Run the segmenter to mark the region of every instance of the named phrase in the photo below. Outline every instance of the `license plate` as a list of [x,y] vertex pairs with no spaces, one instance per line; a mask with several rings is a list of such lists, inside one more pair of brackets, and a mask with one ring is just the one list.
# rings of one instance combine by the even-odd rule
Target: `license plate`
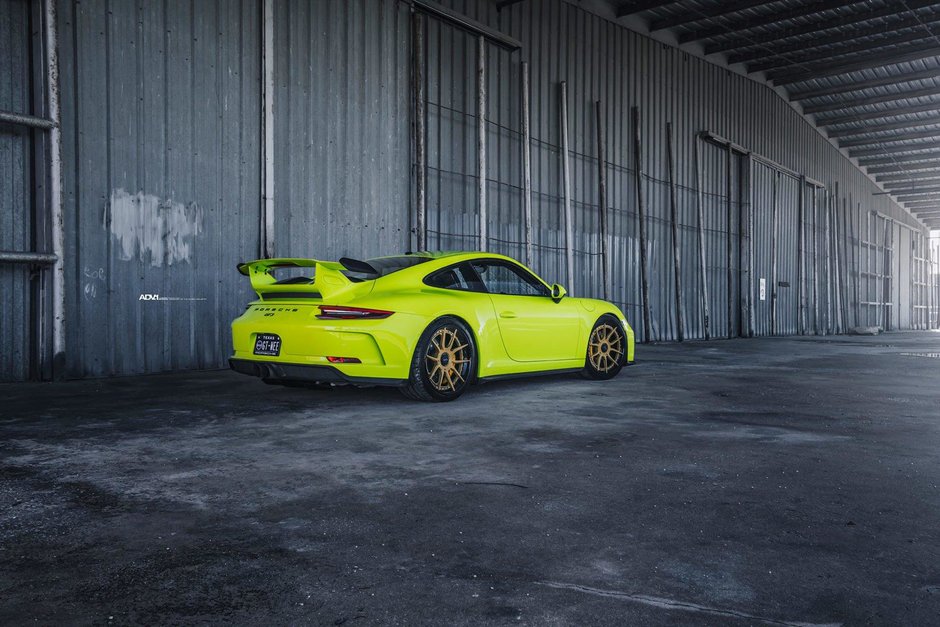
[[281,340],[279,336],[274,334],[262,334],[258,333],[255,340],[254,355],[273,356],[278,356],[280,351],[281,344]]

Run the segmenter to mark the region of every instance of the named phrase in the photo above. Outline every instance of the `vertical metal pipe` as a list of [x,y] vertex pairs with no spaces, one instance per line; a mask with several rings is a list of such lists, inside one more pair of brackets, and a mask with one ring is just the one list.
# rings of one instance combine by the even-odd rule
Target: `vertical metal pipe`
[[813,244],[812,248],[813,254],[813,284],[812,289],[814,313],[813,325],[814,329],[814,334],[818,335],[820,326],[819,321],[820,312],[818,298],[819,293],[818,286],[818,197],[819,188],[814,185],[813,192],[813,225],[812,229],[813,237]]
[[827,310],[825,334],[829,335],[832,331],[832,316],[833,312],[832,303],[832,281],[831,242],[830,232],[831,224],[831,216],[832,194],[827,192],[826,196],[825,217],[825,247],[826,269],[826,282]]
[[262,214],[262,229],[261,256],[267,258],[274,256],[275,236],[274,181],[274,17],[273,0],[264,0],[262,10],[263,30],[262,53],[262,176],[263,201]]
[[609,240],[606,166],[606,152],[603,122],[603,115],[601,101],[597,100],[595,104],[598,163],[598,196],[600,237],[602,264],[603,296],[606,301],[609,297],[611,291],[610,278]]
[[856,301],[855,326],[861,325],[861,303],[862,299],[861,292],[861,249],[860,214],[861,210],[860,203],[858,203],[856,210],[851,213],[851,228],[853,237],[857,240],[857,246],[855,264],[855,291]]
[[478,157],[478,202],[479,224],[479,246],[481,251],[487,250],[488,236],[487,229],[488,225],[487,206],[487,178],[486,111],[487,100],[486,85],[486,42],[484,36],[480,35],[477,39],[477,111],[478,133],[477,139]]
[[848,284],[850,269],[848,254],[848,230],[846,222],[848,219],[849,211],[848,198],[842,197],[842,210],[839,216],[839,232],[841,236],[839,239],[839,263],[842,271],[839,277],[839,285],[842,289],[842,332],[844,333],[849,327],[849,312],[851,295]]
[[415,156],[415,242],[417,250],[426,250],[428,233],[427,224],[428,203],[427,198],[427,158],[425,154],[425,132],[424,127],[426,114],[424,100],[424,17],[416,11],[412,15],[412,77],[414,93],[414,123],[412,127]]
[[674,265],[675,298],[677,338],[681,343],[684,339],[684,329],[681,274],[681,263],[679,243],[677,186],[675,172],[675,151],[672,122],[666,122],[667,158],[670,198],[670,210]]
[[801,335],[805,334],[806,321],[805,318],[805,227],[804,223],[806,182],[805,176],[801,176],[799,182],[798,213],[798,254],[797,258],[798,270],[797,274],[798,280],[798,334]]
[[775,171],[773,175],[772,196],[772,228],[771,251],[771,332],[772,336],[777,334],[777,326],[778,274],[777,254],[779,199],[779,180],[781,175],[779,171]]
[[832,256],[832,261],[833,275],[832,282],[834,306],[833,333],[838,333],[840,329],[841,311],[841,276],[839,260],[839,223],[838,218],[839,196],[839,188],[837,182],[834,187],[834,192],[830,208],[830,237]]
[[884,223],[883,236],[883,242],[882,275],[882,293],[881,297],[882,317],[883,327],[885,331],[890,330],[890,314],[888,310],[888,304],[890,297],[890,287],[888,278],[890,271],[890,260],[888,252],[888,241],[889,221],[886,219],[882,219]]
[[866,214],[867,218],[867,243],[866,247],[867,253],[866,265],[867,269],[866,280],[866,325],[871,327],[873,314],[877,316],[878,310],[873,311],[873,306],[875,302],[877,287],[875,276],[875,271],[877,268],[877,249],[875,231],[876,227],[873,223],[873,213],[870,209]]
[[733,337],[733,324],[734,298],[733,287],[734,277],[732,265],[733,252],[732,231],[732,173],[733,153],[731,144],[729,143],[726,149],[726,228],[727,226],[726,239],[727,299],[727,337]]
[[916,239],[917,231],[910,231],[911,245],[908,249],[909,272],[908,276],[909,288],[909,297],[908,301],[909,317],[909,329],[917,329],[915,315],[915,307],[914,309],[915,296],[917,288],[915,284],[915,261],[914,261],[916,246]]
[[697,221],[697,234],[700,262],[701,305],[703,314],[704,334],[705,340],[710,339],[709,318],[709,299],[707,273],[704,230],[703,167],[701,157],[701,140],[696,136],[694,140],[694,155],[696,171],[696,199]]
[[49,208],[51,215],[51,229],[52,251],[57,257],[52,269],[52,352],[53,356],[52,375],[54,379],[64,379],[66,363],[66,332],[65,311],[66,303],[65,280],[65,231],[62,201],[62,176],[59,71],[56,4],[55,0],[43,0],[44,55],[45,59],[47,117],[56,124],[48,131],[49,153]]
[[522,149],[523,202],[526,263],[530,268],[534,266],[532,224],[532,204],[530,138],[529,84],[529,67],[527,62],[521,62],[521,95],[522,101],[521,105]]
[[748,329],[747,333],[748,337],[753,337],[755,330],[755,309],[753,305],[754,283],[754,254],[755,238],[753,234],[755,221],[754,217],[755,211],[754,203],[753,176],[754,159],[749,152],[746,156],[746,196],[748,205],[747,214],[750,235],[748,239],[747,247],[748,259],[747,263],[748,281]]
[[632,111],[634,139],[635,173],[636,179],[637,211],[639,226],[641,277],[641,289],[643,310],[644,342],[649,343],[652,339],[648,273],[647,242],[647,232],[645,204],[645,199],[643,191],[643,185],[642,150],[639,107],[633,106]]
[[571,184],[567,102],[567,83],[563,80],[560,85],[560,108],[561,150],[563,181],[563,201],[565,232],[565,254],[568,291],[574,294],[574,275],[573,252],[574,241],[573,230],[573,221],[571,199]]
[[426,136],[425,125],[426,121],[424,65],[425,61],[424,44],[424,17],[418,12],[414,12],[412,17],[413,27],[413,79],[414,113],[413,136],[415,156],[415,217],[416,249],[420,251],[427,250],[427,226],[426,216],[427,212],[426,189]]

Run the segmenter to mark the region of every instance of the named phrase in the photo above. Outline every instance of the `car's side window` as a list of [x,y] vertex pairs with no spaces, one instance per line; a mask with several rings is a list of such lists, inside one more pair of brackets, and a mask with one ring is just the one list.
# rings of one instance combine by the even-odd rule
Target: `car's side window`
[[464,291],[482,291],[482,287],[469,270],[467,266],[463,264],[459,264],[435,272],[426,277],[424,281],[427,285],[440,288]]
[[549,296],[550,292],[547,287],[531,274],[522,268],[501,260],[489,259],[471,261],[473,269],[480,278],[488,292],[495,294],[530,296]]

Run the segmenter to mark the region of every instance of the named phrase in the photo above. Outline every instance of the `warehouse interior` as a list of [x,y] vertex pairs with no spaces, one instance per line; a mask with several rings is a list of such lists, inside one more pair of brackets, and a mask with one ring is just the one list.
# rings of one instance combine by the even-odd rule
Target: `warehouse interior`
[[[940,609],[940,539],[928,516],[938,508],[937,405],[940,310],[940,1],[900,0],[0,0],[0,382],[1,490],[13,504],[0,517],[0,622],[189,622],[548,623],[753,624],[930,623]],[[271,389],[228,372],[232,322],[256,296],[237,264],[268,257],[365,258],[427,250],[481,250],[509,255],[574,295],[607,300],[619,307],[636,332],[637,362],[607,386],[560,377],[482,385],[446,412],[405,401],[388,391]]]

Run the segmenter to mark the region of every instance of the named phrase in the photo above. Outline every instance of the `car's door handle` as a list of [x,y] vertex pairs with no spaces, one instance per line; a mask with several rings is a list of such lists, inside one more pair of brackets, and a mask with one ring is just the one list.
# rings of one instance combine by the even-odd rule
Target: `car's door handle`
[[501,318],[516,318],[516,314],[514,312],[510,311],[503,311],[499,314]]

